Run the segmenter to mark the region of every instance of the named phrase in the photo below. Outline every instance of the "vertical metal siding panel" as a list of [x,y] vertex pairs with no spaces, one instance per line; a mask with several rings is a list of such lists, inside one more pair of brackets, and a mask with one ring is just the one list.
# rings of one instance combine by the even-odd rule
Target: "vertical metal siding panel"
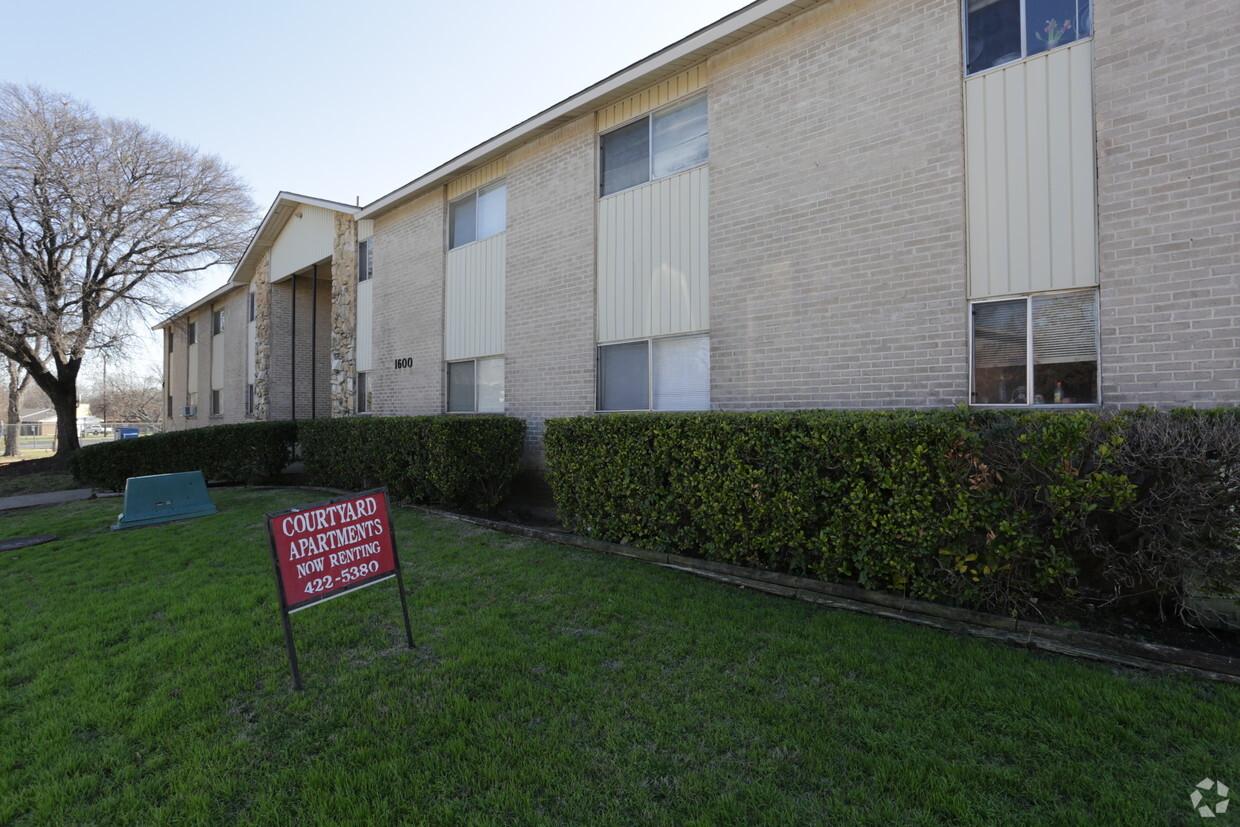
[[632,331],[631,336],[649,336],[653,326],[651,316],[652,311],[651,278],[652,261],[656,255],[654,249],[658,239],[653,231],[660,218],[656,213],[658,205],[653,184],[639,188],[640,195],[638,201],[641,212],[641,243],[640,268],[635,270],[637,299],[635,307],[637,322]]
[[368,280],[359,284],[357,288],[357,303],[355,352],[356,366],[357,371],[370,371],[373,367],[373,280]]
[[[199,356],[198,351],[199,345],[196,343],[187,347],[188,354],[187,389],[187,393],[197,393],[199,390],[199,375],[198,377]],[[198,334],[201,338],[201,321],[199,321],[199,329]]]
[[987,162],[985,77],[966,80],[965,86],[967,197],[969,292],[972,297],[990,295],[989,246],[990,229],[989,225],[987,172],[989,167]]
[[326,209],[300,204],[272,246],[271,263],[271,280],[278,280],[332,255],[335,237],[334,212]]
[[1071,172],[1073,207],[1073,256],[1072,287],[1097,285],[1096,188],[1092,82],[1092,40],[1071,46],[1068,52],[1071,68],[1071,119],[1072,141]]
[[696,189],[697,200],[694,206],[694,237],[695,255],[693,264],[695,299],[695,315],[691,322],[692,330],[701,330],[710,328],[710,293],[709,238],[709,166],[701,168]]
[[444,338],[445,360],[453,360],[495,355],[503,352],[504,275],[506,234],[503,233],[452,251],[448,255]]
[[1005,129],[1004,71],[989,74],[984,77],[986,108],[987,203],[990,227],[988,268],[989,276],[989,289],[991,293],[1007,293],[1010,282],[1007,268],[1008,260],[1008,194],[1006,178],[1008,157]]
[[1051,287],[1051,221],[1050,176],[1054,173],[1050,155],[1047,116],[1050,103],[1045,61],[1033,61],[1027,66],[1026,101],[1028,127],[1027,140],[1029,162],[1028,173],[1029,184],[1028,199],[1029,229],[1029,281],[1031,290],[1045,290]]
[[1003,73],[1005,110],[1004,129],[1007,140],[1008,230],[1008,269],[1009,291],[1022,292],[1030,290],[1029,254],[1028,117],[1026,94],[1027,72],[1024,64]]
[[607,316],[612,305],[610,298],[610,270],[612,258],[610,248],[614,233],[612,227],[612,210],[614,206],[614,199],[602,199],[598,205],[597,218],[598,222],[596,264],[596,336],[599,341],[607,341],[611,326]]
[[490,309],[488,329],[490,333],[489,346],[489,354],[501,354],[506,352],[506,329],[505,325],[506,309],[506,234],[500,234],[497,238],[493,258],[493,266],[488,305]]
[[1071,276],[1074,220],[1072,214],[1071,154],[1072,150],[1069,98],[1071,91],[1070,61],[1065,51],[1061,50],[1047,54],[1048,88],[1050,103],[1047,112],[1050,174],[1051,272],[1051,288],[1062,288],[1072,286]]
[[225,356],[224,352],[225,336],[221,334],[211,336],[211,389],[220,389],[224,388],[224,374]]
[[255,375],[256,333],[257,322],[247,322],[246,379],[247,384],[253,384]]

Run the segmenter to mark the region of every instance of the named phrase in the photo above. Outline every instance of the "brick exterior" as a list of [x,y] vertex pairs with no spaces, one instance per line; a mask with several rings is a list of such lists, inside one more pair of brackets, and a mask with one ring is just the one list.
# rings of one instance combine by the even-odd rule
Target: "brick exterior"
[[509,156],[506,297],[506,412],[528,421],[526,464],[534,469],[543,467],[541,444],[544,420],[549,417],[582,415],[595,408],[595,258],[594,118],[586,117],[565,126],[546,138],[526,145]]
[[[296,277],[296,321],[293,312],[293,281],[289,279],[271,285],[270,394],[268,418],[272,420],[321,418],[331,416],[330,267],[319,265],[317,303],[314,298],[314,281],[307,273]],[[312,332],[310,324],[312,309],[316,312],[312,351]]]
[[1099,0],[1095,14],[1095,104],[1097,124],[1103,401],[1108,405],[1240,405],[1240,184],[1240,9],[1234,0],[1169,0],[1155,4],[1131,0]]
[[968,384],[965,294],[965,229],[959,0],[885,0],[824,5],[720,54],[709,62],[712,404],[723,409],[831,407],[943,406],[966,401]]
[[[374,247],[373,303],[374,307],[373,368],[369,375],[374,412],[381,415],[436,414],[444,411],[443,329],[446,203],[442,191],[436,191],[377,219],[372,240]],[[393,367],[396,359],[412,358],[414,367],[397,370]]]

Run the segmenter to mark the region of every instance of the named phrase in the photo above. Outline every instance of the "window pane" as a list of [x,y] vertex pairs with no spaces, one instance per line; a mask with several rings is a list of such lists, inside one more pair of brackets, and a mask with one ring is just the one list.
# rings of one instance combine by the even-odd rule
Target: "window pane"
[[370,392],[368,378],[368,373],[357,373],[357,413],[364,413],[371,410],[370,399]]
[[478,194],[477,201],[477,239],[483,239],[505,231],[506,224],[506,184],[500,184]]
[[600,346],[598,371],[599,379],[599,410],[647,410],[649,406],[649,381],[648,342],[643,341],[614,345]]
[[1092,27],[1089,0],[1027,0],[1026,21],[1026,47],[1029,55],[1037,54],[1088,36]]
[[1032,300],[1035,402],[1056,403],[1096,403],[1098,382],[1098,317],[1096,292],[1091,290],[1062,296],[1036,297]]
[[974,380],[973,402],[977,404],[1026,404],[1028,400],[1025,386],[1027,373],[1027,304],[1023,298],[1015,301],[992,302],[976,304],[972,307]]
[[477,412],[494,413],[502,413],[504,409],[504,357],[477,359]]
[[709,336],[688,337],[654,340],[653,345],[653,375],[654,409],[659,410],[707,410],[710,406]]
[[649,181],[649,118],[642,119],[601,136],[600,145],[601,192],[603,196]]
[[449,245],[451,249],[473,242],[476,238],[476,198],[473,194],[450,204],[450,236]]
[[664,177],[702,164],[707,161],[708,143],[707,118],[707,100],[704,94],[654,116],[652,129],[653,137],[653,178]]
[[474,372],[475,366],[473,361],[453,363],[448,365],[448,412],[473,412],[475,408],[475,387]]
[[1022,58],[1020,0],[967,0],[965,60],[967,75]]
[[358,249],[358,281],[361,282],[370,279],[372,275],[373,254],[370,240],[359,242]]

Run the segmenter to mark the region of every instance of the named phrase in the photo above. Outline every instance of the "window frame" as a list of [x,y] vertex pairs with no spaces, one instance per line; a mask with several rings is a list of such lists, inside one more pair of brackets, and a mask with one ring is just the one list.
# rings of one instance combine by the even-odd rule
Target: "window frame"
[[210,392],[210,407],[209,416],[215,417],[222,416],[222,391],[219,389],[212,389]]
[[[467,246],[505,233],[507,228],[507,177],[501,177],[448,201],[447,251],[460,249]],[[486,236],[479,235],[479,217],[477,203],[480,197],[501,187],[505,189],[504,200],[504,217],[503,228]],[[471,199],[473,203],[474,229],[474,236],[471,240],[456,243],[453,222],[454,216],[453,207]]]
[[[654,176],[655,150],[654,122],[657,115],[675,108],[689,105],[697,98],[708,99],[707,89],[700,89],[649,111],[641,115],[617,124],[598,134],[596,141],[596,166],[598,199],[606,198],[625,192],[708,165],[710,157],[710,137],[709,104],[707,111],[707,151],[705,160],[698,164],[658,177]],[[620,189],[604,193],[603,144],[605,137],[643,120],[647,123],[647,177],[645,181]]]
[[[655,412],[660,413],[679,413],[711,410],[709,395],[710,365],[707,366],[708,400],[706,408],[655,408],[655,342],[680,339],[699,338],[706,338],[708,355],[710,334],[707,330],[691,333],[637,338],[596,344],[595,377],[595,413]],[[647,369],[646,374],[646,396],[647,406],[643,408],[602,408],[602,388],[600,382],[602,375],[602,348],[636,343],[646,342]]]
[[962,40],[962,73],[965,78],[971,78],[1021,62],[1092,38],[1094,34],[1093,29],[1093,17],[1095,0],[1089,0],[1089,10],[1090,30],[1087,35],[1076,36],[1071,40],[1043,50],[1032,55],[1029,53],[1028,38],[1028,4],[1031,0],[1017,0],[1020,4],[1020,41],[1021,57],[970,72],[969,67],[969,0],[961,0],[960,5],[961,17],[960,21]]
[[373,279],[373,250],[372,239],[368,239],[358,242],[358,267],[357,280],[359,284]]
[[187,325],[187,345],[195,345],[198,343],[197,338],[197,321],[190,321]]
[[211,311],[211,322],[212,336],[216,336],[220,335],[224,332],[225,318],[225,308]]
[[256,321],[256,291],[250,291],[248,294],[248,309],[247,313],[248,317],[247,321],[252,322]]
[[[966,323],[968,327],[968,397],[970,408],[1024,409],[1094,409],[1102,407],[1101,327],[1100,304],[1100,292],[1096,286],[1082,289],[1051,291],[1042,291],[972,300],[968,302]],[[1078,294],[1092,291],[1094,302],[1096,324],[1094,331],[1095,361],[1095,401],[1075,403],[1034,402],[1034,372],[1035,368],[1033,304],[1035,299]],[[986,403],[974,401],[976,394],[975,335],[974,309],[977,305],[1021,301],[1025,301],[1025,375],[1026,403]]]
[[[485,361],[498,361],[504,370],[504,380],[506,388],[506,357],[500,353],[495,355],[460,359],[446,360],[444,378],[445,383],[444,406],[444,413],[455,415],[462,414],[489,415],[507,414],[507,402],[501,387],[500,411],[479,411],[479,363]],[[474,368],[472,385],[473,391],[472,409],[468,410],[452,410],[450,397],[451,389],[451,366],[472,363]]]

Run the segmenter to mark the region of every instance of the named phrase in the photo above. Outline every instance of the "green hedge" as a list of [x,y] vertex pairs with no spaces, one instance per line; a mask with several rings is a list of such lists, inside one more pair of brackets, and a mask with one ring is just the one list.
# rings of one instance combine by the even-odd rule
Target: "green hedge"
[[213,426],[116,441],[82,448],[71,455],[69,467],[76,480],[83,484],[107,490],[122,491],[128,477],[201,470],[208,481],[254,483],[279,474],[291,461],[297,435],[297,422],[276,421]]
[[366,417],[305,421],[300,426],[301,455],[307,472],[316,483],[356,489],[385,485],[395,497],[419,502],[488,510],[498,504],[519,469],[525,430],[523,420],[499,416],[421,416],[417,417]]
[[550,420],[545,437],[550,481],[565,525],[588,536],[760,568],[813,576],[1007,612],[1039,613],[1039,600],[1103,605],[1115,599],[1170,598],[1181,606],[1186,576],[1217,583],[1240,582],[1240,433],[1236,412],[992,412],[962,409],[933,411],[830,411],[688,414],[624,414]]

